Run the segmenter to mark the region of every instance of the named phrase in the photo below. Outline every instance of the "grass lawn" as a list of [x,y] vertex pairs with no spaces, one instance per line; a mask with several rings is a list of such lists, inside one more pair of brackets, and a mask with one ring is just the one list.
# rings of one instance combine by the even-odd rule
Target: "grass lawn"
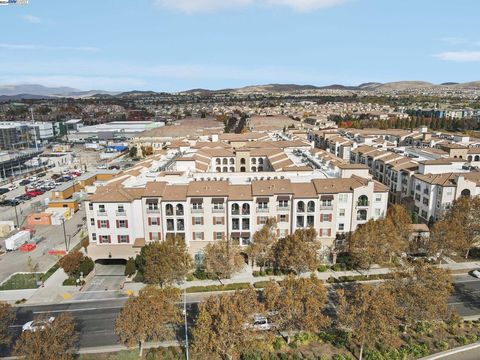
[[38,287],[36,281],[41,278],[41,274],[14,274],[10,279],[0,286],[0,290],[9,290],[30,289],[34,289]]

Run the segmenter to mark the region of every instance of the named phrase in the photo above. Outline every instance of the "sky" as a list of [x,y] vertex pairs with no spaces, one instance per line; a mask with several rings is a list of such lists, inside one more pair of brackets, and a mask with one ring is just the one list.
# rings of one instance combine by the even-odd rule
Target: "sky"
[[336,84],[355,85],[365,82],[385,82],[405,80],[421,80],[435,83],[480,81],[480,29],[478,25],[480,0],[91,0],[30,0],[27,5],[0,6],[0,65],[0,84],[34,83],[49,86],[68,86],[80,89],[177,91],[195,88],[219,89],[271,83],[288,83],[322,85]]

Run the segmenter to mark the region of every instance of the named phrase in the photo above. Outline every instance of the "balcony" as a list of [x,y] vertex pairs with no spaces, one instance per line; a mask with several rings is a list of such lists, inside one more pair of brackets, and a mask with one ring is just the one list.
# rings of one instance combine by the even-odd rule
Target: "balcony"
[[357,203],[357,207],[368,207],[369,205],[369,201],[358,201]]
[[277,211],[288,211],[290,210],[290,206],[277,206]]
[[194,214],[203,213],[204,211],[204,209],[202,208],[192,208],[191,211],[191,213],[196,213]]
[[224,213],[225,211],[225,209],[223,208],[213,208],[212,211],[212,213]]
[[160,213],[160,209],[147,209],[147,214],[158,214]]
[[265,213],[269,212],[269,208],[258,208],[256,209],[257,213]]
[[116,215],[119,216],[125,216],[127,215],[125,211],[116,211]]
[[97,216],[108,216],[107,212],[105,211],[97,211]]

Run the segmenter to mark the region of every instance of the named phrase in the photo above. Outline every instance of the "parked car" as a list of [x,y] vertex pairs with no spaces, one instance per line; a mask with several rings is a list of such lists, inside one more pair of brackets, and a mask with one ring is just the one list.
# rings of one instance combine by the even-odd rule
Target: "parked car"
[[268,331],[272,330],[273,326],[269,323],[267,318],[264,316],[260,314],[255,314],[253,317],[253,322],[251,323],[245,323],[244,326],[246,328],[251,328],[255,330],[262,331]]
[[44,173],[40,173],[36,175],[39,177],[45,177],[46,175],[45,171]]
[[31,197],[35,197],[43,194],[44,192],[38,189],[34,190],[28,191],[24,194]]
[[61,177],[63,175],[59,174],[52,174],[51,179],[55,180]]
[[470,273],[471,277],[472,276],[480,279],[480,269],[477,269],[472,271]]
[[8,188],[0,188],[0,195],[2,195],[10,191]]
[[30,182],[28,179],[22,179],[24,180],[20,181],[19,185],[21,186],[25,186],[31,183]]
[[37,177],[36,176],[32,176],[27,179],[31,182],[37,181]]
[[29,321],[22,326],[22,332],[27,331],[33,331],[31,332],[39,331],[43,330],[52,323],[56,319],[53,316],[46,319]]
[[18,187],[17,185],[12,183],[13,184],[9,184],[5,187],[11,191],[17,189]]
[[27,201],[31,199],[31,197],[25,194],[21,195],[20,195],[15,198],[16,199],[23,201]]

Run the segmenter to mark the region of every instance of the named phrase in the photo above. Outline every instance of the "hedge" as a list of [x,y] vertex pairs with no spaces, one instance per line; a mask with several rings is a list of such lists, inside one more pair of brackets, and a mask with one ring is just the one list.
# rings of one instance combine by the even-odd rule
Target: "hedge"
[[186,289],[187,294],[188,293],[209,292],[220,291],[229,291],[246,289],[250,287],[252,285],[249,283],[232,283],[234,284],[220,285],[196,286],[190,287]]

